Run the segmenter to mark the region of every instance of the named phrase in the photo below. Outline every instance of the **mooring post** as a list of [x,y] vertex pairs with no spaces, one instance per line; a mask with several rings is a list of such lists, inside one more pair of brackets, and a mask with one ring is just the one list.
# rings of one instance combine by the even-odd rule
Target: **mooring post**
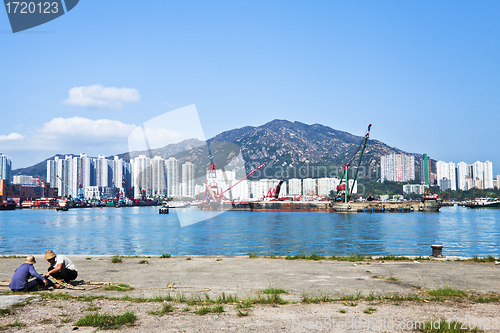
[[444,258],[444,256],[442,254],[443,245],[431,245],[432,251],[432,257],[437,258]]

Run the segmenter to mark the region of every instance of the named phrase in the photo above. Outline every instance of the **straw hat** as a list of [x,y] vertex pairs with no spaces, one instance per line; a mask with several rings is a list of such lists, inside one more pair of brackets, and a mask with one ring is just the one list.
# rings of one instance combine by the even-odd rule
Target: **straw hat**
[[35,256],[29,255],[28,255],[23,263],[25,263],[32,264],[32,265],[36,263],[36,261],[34,257]]
[[47,250],[45,253],[45,259],[48,260],[49,260],[56,257],[56,254],[51,250]]

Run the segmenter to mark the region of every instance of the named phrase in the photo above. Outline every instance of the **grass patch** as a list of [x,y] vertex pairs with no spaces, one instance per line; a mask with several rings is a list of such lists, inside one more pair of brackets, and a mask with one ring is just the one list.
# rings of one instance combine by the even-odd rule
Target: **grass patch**
[[128,291],[134,289],[132,286],[126,284],[120,283],[116,284],[111,284],[103,287],[102,290],[109,291]]
[[398,281],[398,278],[394,276],[392,276],[388,278],[390,279],[388,280],[393,281]]
[[404,256],[398,256],[390,255],[388,256],[383,256],[375,258],[377,260],[399,261],[415,261],[430,260],[430,257],[424,257],[420,256],[412,258]]
[[467,297],[468,294],[467,291],[460,290],[449,287],[443,287],[445,288],[440,288],[433,290],[428,290],[427,293],[428,294],[432,296],[456,297]]
[[487,303],[496,302],[500,302],[500,298],[498,296],[488,295],[484,295],[486,296],[479,295],[473,300],[477,303]]
[[428,321],[424,323],[418,327],[419,331],[426,333],[457,333],[474,332],[478,332],[477,328],[471,328],[468,324],[464,324],[460,322],[448,320],[444,319],[446,318],[442,318],[438,321]]
[[92,258],[91,257],[87,257],[87,258],[84,259],[86,260],[92,260]]
[[137,318],[135,314],[129,311],[121,315],[92,314],[87,315],[84,317],[79,319],[75,324],[77,326],[85,326],[96,327],[104,329],[117,329],[124,325],[132,325]]
[[123,262],[122,258],[121,258],[117,255],[116,255],[112,257],[111,260],[112,263],[121,263]]
[[491,255],[487,256],[489,257],[482,257],[474,256],[472,259],[473,262],[478,262],[476,263],[483,262],[494,262],[497,260]]
[[61,315],[60,318],[60,322],[63,323],[67,323],[71,322],[71,317],[68,315]]
[[373,314],[377,309],[375,308],[369,307],[363,311],[364,313],[369,314]]
[[331,302],[336,301],[339,299],[332,298],[326,295],[316,296],[318,297],[312,297],[305,295],[303,295],[302,298],[302,302],[307,304],[316,303]]
[[368,259],[372,259],[371,255],[367,257],[359,255],[353,256],[336,256],[334,255],[329,258],[330,260],[343,261],[355,262],[362,261]]
[[139,261],[139,264],[146,264],[150,263],[146,260],[143,260]]
[[20,322],[16,319],[15,321],[9,324],[5,325],[5,327],[24,327],[27,325],[24,323]]
[[182,311],[187,312],[189,312],[191,309],[188,307],[184,307],[182,310]]
[[339,312],[344,314],[347,313],[347,310],[343,309],[340,309]]
[[215,260],[217,261],[222,261],[224,259],[219,258],[217,259]]
[[237,313],[238,317],[250,316],[249,315],[250,311],[246,310],[248,311],[241,311],[241,310],[237,308]]
[[166,253],[165,253],[161,255],[160,258],[171,258],[171,255]]
[[9,315],[13,312],[12,311],[10,308],[4,308],[6,309],[0,309],[0,315]]
[[89,311],[96,311],[100,309],[101,309],[101,308],[91,303],[90,303],[87,308],[86,310]]
[[289,293],[285,290],[280,288],[267,288],[262,290],[262,293],[267,294],[286,294]]
[[292,256],[288,255],[284,258],[287,260],[300,260],[298,259],[307,260],[313,260],[317,261],[318,260],[322,260],[326,259],[326,257],[321,255],[313,254],[311,255],[296,255]]
[[184,260],[188,260],[188,261],[193,259],[189,257],[188,257]]
[[249,258],[258,258],[259,256],[255,253],[249,253]]
[[201,315],[205,315],[209,313],[220,313],[224,312],[224,309],[223,305],[217,305],[213,307],[203,306],[199,309],[195,311],[195,313]]
[[149,311],[150,314],[157,315],[161,316],[174,311],[175,309],[175,307],[174,306],[170,304],[164,303],[162,309],[161,309],[157,311]]

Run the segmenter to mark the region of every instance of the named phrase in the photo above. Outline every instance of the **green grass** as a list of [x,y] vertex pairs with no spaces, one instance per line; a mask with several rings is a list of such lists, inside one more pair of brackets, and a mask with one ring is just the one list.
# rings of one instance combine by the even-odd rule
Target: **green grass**
[[477,303],[485,303],[500,302],[500,297],[491,295],[486,295],[484,296],[480,295],[476,297],[475,297],[474,301]]
[[182,311],[187,312],[188,312],[192,309],[188,307],[184,307],[182,310]]
[[456,297],[467,297],[468,294],[467,291],[460,290],[449,287],[442,287],[444,288],[440,288],[433,290],[428,290],[427,293],[428,294],[432,296]]
[[463,324],[459,322],[447,320],[444,318],[442,318],[438,321],[428,321],[424,323],[421,327],[418,327],[419,331],[426,333],[453,333],[478,332],[477,328],[470,328],[467,324]]
[[375,308],[369,307],[363,311],[364,313],[369,314],[373,314],[377,309]]
[[362,261],[368,259],[372,259],[371,255],[367,257],[359,255],[353,256],[337,256],[333,255],[329,258],[330,260],[343,261],[355,262]]
[[24,327],[27,325],[24,323],[20,322],[16,319],[15,321],[9,324],[5,325],[5,327]]
[[91,303],[90,303],[87,308],[86,310],[89,311],[96,311],[100,309],[101,309],[101,308]]
[[394,276],[392,276],[388,278],[390,279],[388,280],[393,281],[398,281],[398,278]]
[[473,262],[494,262],[496,261],[495,257],[494,257],[490,255],[487,257],[482,257],[474,256],[472,259]]
[[327,259],[325,256],[314,254],[310,255],[296,255],[292,256],[288,255],[284,258],[287,260],[296,260],[300,259],[305,260],[315,260],[315,261],[319,260],[323,260]]
[[116,255],[112,257],[111,260],[112,263],[121,263],[123,262],[122,258],[121,258],[117,255]]
[[160,258],[171,258],[171,255],[166,253],[165,253],[161,255]]
[[215,260],[217,261],[222,261],[224,259],[219,258],[217,259]]
[[420,256],[412,258],[404,256],[398,256],[391,255],[387,256],[383,256],[375,258],[374,259],[378,260],[397,261],[415,261],[430,260],[430,257],[424,257]]
[[126,284],[120,283],[116,284],[111,284],[103,287],[102,290],[109,291],[128,291],[134,289],[132,286]]
[[71,322],[71,317],[68,315],[61,315],[60,318],[61,323],[67,323]]
[[91,257],[87,257],[87,258],[84,259],[86,260],[92,260],[92,258]]
[[80,318],[75,324],[77,326],[84,326],[97,327],[103,329],[117,329],[124,325],[132,325],[137,318],[135,314],[129,311],[121,315],[117,315],[95,314],[89,314],[84,317]]
[[184,260],[188,260],[188,261],[193,259],[189,257],[188,257]]
[[262,293],[267,294],[286,294],[289,293],[285,290],[280,288],[267,288],[262,290]]
[[206,306],[202,306],[202,307],[195,311],[195,313],[201,315],[205,315],[209,313],[220,313],[224,312],[224,308],[223,305],[215,305],[217,306],[210,307]]
[[250,316],[249,315],[250,311],[246,310],[248,311],[241,311],[241,310],[237,308],[237,313],[238,317]]
[[161,309],[157,311],[150,311],[149,313],[154,315],[158,315],[161,316],[174,311],[175,309],[175,307],[174,306],[170,304],[164,303],[162,309]]
[[259,256],[255,253],[249,253],[249,258],[258,258]]
[[343,309],[340,309],[339,312],[344,314],[347,313],[347,310]]
[[143,260],[139,261],[139,264],[148,264],[148,261],[146,260]]
[[4,308],[6,309],[0,309],[0,315],[9,315],[13,312],[12,311],[10,308]]

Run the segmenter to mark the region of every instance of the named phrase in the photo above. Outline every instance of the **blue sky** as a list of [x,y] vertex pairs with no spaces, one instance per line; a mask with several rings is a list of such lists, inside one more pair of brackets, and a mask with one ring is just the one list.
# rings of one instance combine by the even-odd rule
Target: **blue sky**
[[318,123],[359,135],[363,135],[368,123],[373,124],[371,137],[409,152],[429,154],[433,159],[457,162],[492,161],[495,174],[500,173],[500,152],[497,143],[500,118],[500,2],[370,1],[142,1],[82,0],[73,10],[55,20],[23,32],[12,34],[6,11],[0,9],[0,152],[13,157],[13,168],[29,166],[57,153],[113,154],[127,151],[127,137],[136,127],[168,111],[195,104],[205,136],[209,138],[223,131],[250,125],[258,126],[274,119]]

